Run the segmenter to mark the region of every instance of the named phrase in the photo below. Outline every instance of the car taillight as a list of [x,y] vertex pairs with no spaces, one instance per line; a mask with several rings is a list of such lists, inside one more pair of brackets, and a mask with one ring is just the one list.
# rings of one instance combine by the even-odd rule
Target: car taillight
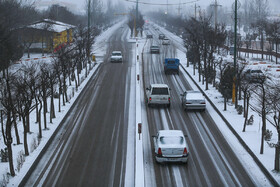
[[183,154],[185,157],[187,154],[187,148],[185,146]]
[[200,104],[207,104],[205,102],[201,102]]
[[192,104],[190,102],[186,102],[186,104]]
[[162,156],[162,153],[161,148],[158,148],[158,156]]
[[151,99],[153,98],[149,97],[149,101],[153,100]]
[[171,99],[170,100],[170,96],[168,99],[169,103]]

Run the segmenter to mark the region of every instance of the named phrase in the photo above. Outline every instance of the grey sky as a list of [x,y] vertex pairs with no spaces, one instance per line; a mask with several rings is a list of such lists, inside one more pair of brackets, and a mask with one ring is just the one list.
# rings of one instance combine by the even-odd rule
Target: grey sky
[[[57,3],[58,1],[61,5],[65,5],[66,6],[72,10],[76,10],[76,12],[83,12],[84,10],[85,4],[85,0],[37,0],[37,3],[41,5],[45,5],[45,8],[48,4],[53,3]],[[168,2],[168,4],[176,4],[196,1],[194,0],[138,0],[139,2],[158,3],[164,4]],[[105,6],[106,6],[108,1],[111,1],[114,5],[114,3],[121,2],[129,7],[135,6],[135,3],[128,2],[125,0],[100,0],[104,5]],[[196,4],[202,8],[204,8],[215,2],[215,0],[197,0]],[[279,10],[280,8],[280,0],[268,0],[269,3],[272,11],[275,10]],[[222,5],[224,7],[231,7],[235,0],[217,0],[218,4]],[[162,9],[167,9],[167,6],[162,6],[144,5],[139,4],[139,8],[141,9],[141,8],[145,7],[145,11],[147,8],[153,10],[161,8]],[[185,10],[194,6],[195,3],[189,3],[182,6],[181,5],[182,10],[185,9]],[[171,10],[175,10],[176,7],[177,11],[179,6],[169,6],[168,9]],[[240,0],[241,3],[245,1],[246,0]]]

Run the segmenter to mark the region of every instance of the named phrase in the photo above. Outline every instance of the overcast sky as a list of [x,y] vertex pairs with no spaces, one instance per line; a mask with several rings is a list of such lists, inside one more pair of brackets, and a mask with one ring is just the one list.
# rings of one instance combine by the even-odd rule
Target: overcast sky
[[[66,6],[72,10],[76,10],[76,12],[83,12],[84,10],[85,4],[85,0],[37,0],[37,3],[41,5],[42,8],[42,4],[45,8],[46,7],[51,3],[55,3],[59,2],[61,5],[65,5]],[[139,2],[143,2],[165,4],[168,2],[168,4],[176,4],[180,3],[193,2],[197,0],[138,0]],[[188,3],[182,6],[180,8],[187,9],[191,7],[194,7],[194,4],[195,4],[202,7],[200,8],[204,8],[215,2],[215,0],[198,0],[196,3]],[[108,1],[112,1],[112,4],[119,2],[121,2],[129,7],[135,6],[135,3],[129,2],[125,0],[101,0],[99,1],[103,2],[104,6],[106,6]],[[269,4],[270,4],[271,10],[280,10],[280,0],[268,0]],[[221,7],[231,7],[235,0],[217,0],[218,4],[223,6]],[[163,6],[143,5],[139,4],[140,11],[142,10],[140,9],[145,7],[145,11],[148,7],[152,10],[159,9],[159,8],[163,9],[167,9],[167,5]],[[171,10],[179,7],[178,5],[176,6],[169,6],[168,10]],[[245,1],[246,0],[240,0],[241,3]],[[135,0],[129,0],[132,1],[137,1]]]

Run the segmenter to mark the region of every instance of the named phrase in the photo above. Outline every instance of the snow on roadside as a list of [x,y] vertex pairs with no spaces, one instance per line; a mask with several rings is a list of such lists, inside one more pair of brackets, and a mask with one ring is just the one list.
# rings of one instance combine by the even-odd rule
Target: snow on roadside
[[[266,142],[264,149],[264,154],[260,155],[261,133],[261,124],[262,126],[261,117],[257,113],[251,110],[249,112],[249,118],[252,114],[254,117],[254,121],[253,125],[247,125],[246,132],[242,132],[244,120],[243,115],[238,115],[238,114],[233,104],[230,102],[227,103],[227,111],[223,111],[224,107],[223,98],[221,94],[213,87],[209,84],[209,90],[205,91],[207,95],[219,110],[225,117],[239,135],[246,143],[253,152],[275,179],[277,181],[280,183],[280,173],[273,172],[274,166],[275,152],[275,148],[271,148]],[[223,133],[228,142],[231,144],[242,160],[244,164],[245,164],[250,168],[249,173],[256,176],[259,180],[260,184],[267,186],[268,185],[261,173],[256,171],[260,170],[259,169],[251,158],[240,144],[234,137],[225,124],[220,121],[216,121],[219,117],[213,117],[222,133]],[[261,69],[278,81],[280,76],[280,72],[276,71],[280,66],[274,67],[276,65],[267,61],[262,61],[254,59],[248,59],[248,67],[251,68]],[[181,46],[180,49],[177,49],[177,58],[179,58],[182,65],[197,82],[202,89],[205,90],[205,85],[198,81],[198,74],[196,71],[196,75],[193,75],[193,67],[191,64],[188,68],[187,65],[185,50],[183,52]],[[171,39],[175,45],[183,45],[183,40],[179,37],[159,26],[157,27],[160,28],[160,32],[164,33],[167,37]],[[273,134],[272,138],[270,142],[275,143],[277,142],[277,133],[276,128],[267,121],[267,127]],[[239,101],[239,105],[243,105],[243,101]],[[228,60],[230,60],[231,56],[227,56]],[[207,111],[209,112],[210,108],[207,106]],[[211,115],[215,113],[211,109]],[[195,86],[193,83],[193,89]]]
[[[9,177],[8,172],[9,174],[9,167],[8,162],[4,163],[0,161],[0,186],[5,186],[6,183],[8,187],[9,186],[18,186],[24,176],[39,154],[42,149],[56,129],[78,96],[85,86],[87,82],[94,73],[97,68],[99,64],[103,62],[103,57],[106,53],[108,45],[108,40],[111,35],[120,27],[124,24],[126,20],[123,20],[104,31],[100,35],[96,37],[95,42],[92,48],[92,52],[96,57],[96,65],[90,72],[86,79],[85,76],[85,70],[82,70],[81,75],[81,80],[83,76],[84,81],[80,86],[77,92],[74,92],[74,97],[72,91],[74,87],[74,82],[72,82],[72,86],[69,86],[68,93],[71,99],[66,105],[61,107],[61,112],[56,111],[56,117],[53,121],[53,124],[49,123],[49,112],[47,115],[47,129],[42,132],[43,137],[39,140],[40,142],[38,144],[38,126],[36,123],[36,118],[35,109],[30,115],[30,129],[31,133],[28,134],[28,143],[30,155],[26,157],[21,157],[24,159],[22,168],[17,161],[19,155],[23,155],[24,151],[23,144],[23,126],[19,121],[18,128],[20,136],[21,144],[16,146],[16,139],[13,131],[13,159],[16,176],[14,177]],[[21,64],[30,63],[50,63],[52,59],[52,55],[46,53],[44,57],[40,54],[31,54],[31,58],[27,58],[27,54],[24,54],[21,60],[14,64],[11,68],[15,70],[21,66]],[[3,137],[0,129],[1,134],[0,139],[0,149],[4,149],[5,146],[3,142]],[[55,99],[55,109],[58,110],[58,99]]]

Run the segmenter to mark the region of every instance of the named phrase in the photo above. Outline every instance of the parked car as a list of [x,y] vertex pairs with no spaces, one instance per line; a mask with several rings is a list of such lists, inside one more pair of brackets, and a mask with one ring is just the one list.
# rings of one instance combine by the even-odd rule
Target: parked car
[[163,34],[159,34],[159,39],[164,39],[165,37],[165,35]]
[[182,95],[181,93],[182,98],[181,99],[184,110],[199,110],[204,111],[206,108],[206,100],[203,94],[199,91],[185,91]]
[[165,37],[162,41],[162,45],[170,45],[170,40],[166,38]]
[[244,76],[244,78],[250,82],[255,83],[260,83],[265,81],[266,77],[262,71],[258,69],[247,69],[249,70],[245,71]]
[[159,130],[156,136],[153,136],[154,148],[155,156],[156,160],[158,163],[167,162],[180,162],[187,163],[188,158],[189,154],[185,138],[186,137],[181,130]]
[[147,34],[146,37],[149,38],[153,38],[153,35],[151,34]]
[[110,61],[113,62],[122,62],[123,60],[121,51],[113,51],[111,57]]
[[160,51],[159,46],[156,46],[154,45],[150,47],[150,53],[158,53],[159,55]]
[[169,85],[163,84],[151,84],[147,89],[146,87],[147,93],[146,92],[147,98],[147,102],[148,106],[155,105],[167,105],[165,106],[170,107],[170,90],[168,86]]

